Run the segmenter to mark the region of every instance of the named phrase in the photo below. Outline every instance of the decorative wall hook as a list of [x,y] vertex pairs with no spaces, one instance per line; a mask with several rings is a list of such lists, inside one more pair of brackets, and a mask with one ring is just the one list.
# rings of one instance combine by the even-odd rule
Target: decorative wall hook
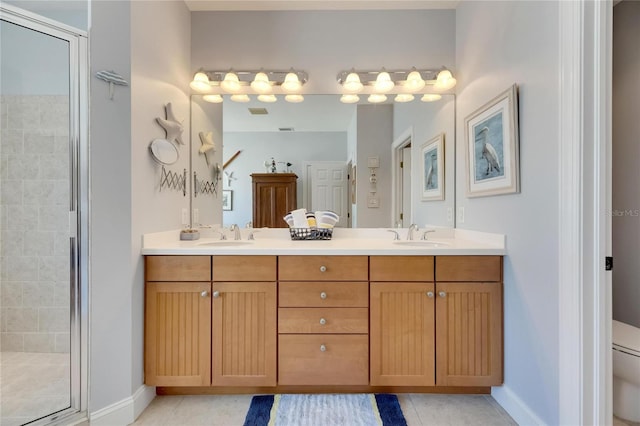
[[201,140],[201,146],[199,149],[199,153],[204,155],[206,162],[207,166],[209,166],[209,160],[207,154],[210,150],[215,154],[215,144],[213,140],[213,133],[210,131],[206,133],[202,132],[199,132],[200,142]]
[[113,101],[114,95],[114,85],[128,86],[128,82],[119,74],[113,71],[104,70],[96,72],[96,77],[109,83],[109,99]]
[[183,130],[182,122],[177,120],[172,110],[172,104],[170,103],[165,104],[166,119],[164,119],[159,117],[155,119],[162,128],[166,131],[166,139],[172,142],[174,141],[184,146],[184,142],[182,139],[182,134]]

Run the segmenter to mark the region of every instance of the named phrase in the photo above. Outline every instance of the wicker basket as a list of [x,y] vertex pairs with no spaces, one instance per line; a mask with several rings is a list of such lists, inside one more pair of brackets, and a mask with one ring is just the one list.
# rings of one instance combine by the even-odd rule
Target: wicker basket
[[332,233],[333,229],[302,228],[289,228],[290,234],[292,240],[330,240],[332,237]]

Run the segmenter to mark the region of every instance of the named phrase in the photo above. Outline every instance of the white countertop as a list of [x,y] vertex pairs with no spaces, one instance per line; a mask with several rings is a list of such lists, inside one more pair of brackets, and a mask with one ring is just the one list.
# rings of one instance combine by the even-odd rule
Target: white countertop
[[[143,235],[142,255],[502,255],[506,254],[505,236],[457,229],[428,227],[415,232],[414,240],[406,241],[407,229],[395,229],[400,235],[400,241],[394,241],[392,233],[386,228],[335,229],[331,240],[306,241],[292,241],[288,229],[242,229],[242,241],[235,241],[232,234],[225,230],[228,240],[220,240],[220,235],[210,229],[200,229],[201,238],[194,241],[183,241],[179,239],[180,230],[176,230]],[[433,229],[437,231],[427,234],[427,242],[419,240],[425,229]],[[247,237],[250,231],[255,231],[255,240],[247,242]]]

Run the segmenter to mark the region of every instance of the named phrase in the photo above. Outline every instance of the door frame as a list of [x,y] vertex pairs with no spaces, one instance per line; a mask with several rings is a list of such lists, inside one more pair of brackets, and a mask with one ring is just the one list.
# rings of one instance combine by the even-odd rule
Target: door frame
[[70,299],[70,357],[71,361],[70,380],[70,407],[53,413],[30,424],[37,425],[63,421],[73,424],[85,420],[87,416],[89,393],[89,358],[88,354],[89,304],[89,160],[89,47],[87,32],[8,4],[2,3],[0,7],[0,18],[4,20],[44,34],[64,40],[69,43],[69,110],[70,166],[70,200],[69,207],[70,239],[70,285],[72,292]]
[[610,424],[612,420],[611,309],[611,273],[604,270],[604,256],[611,256],[611,221],[606,212],[611,206],[611,122],[612,2],[608,0],[600,2],[579,0],[570,2],[559,2],[560,67],[559,86],[559,188],[559,291],[558,295],[559,327],[559,424]]
[[[408,145],[411,144],[414,138],[413,126],[410,126],[397,137],[393,141],[391,147],[391,175],[392,179],[391,186],[391,213],[390,224],[395,227],[400,211],[402,208],[402,190],[401,186],[402,178],[402,170],[397,165],[402,157],[402,149]],[[412,215],[414,206],[413,191],[412,189],[411,194],[412,194],[410,203],[411,209],[410,214]]]

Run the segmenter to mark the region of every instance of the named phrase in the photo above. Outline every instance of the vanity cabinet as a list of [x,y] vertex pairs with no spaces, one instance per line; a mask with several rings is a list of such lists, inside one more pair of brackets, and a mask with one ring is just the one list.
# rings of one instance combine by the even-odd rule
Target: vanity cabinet
[[367,385],[369,380],[368,295],[368,256],[281,256],[279,260],[278,349],[278,384],[283,385]]
[[255,173],[251,175],[252,181],[253,207],[253,227],[258,228],[262,227],[281,228],[288,226],[283,218],[287,213],[297,208],[297,176],[293,173]]
[[210,386],[211,368],[211,274],[211,264],[210,257],[194,256],[146,256],[145,261],[146,280],[145,333],[145,383],[152,386]]
[[371,386],[435,386],[435,347],[434,260],[433,256],[371,256],[370,261],[370,342]]
[[212,290],[213,304],[212,331],[212,360],[213,364],[211,385],[216,386],[276,386],[276,380],[276,256],[212,256],[212,273],[213,279]]

